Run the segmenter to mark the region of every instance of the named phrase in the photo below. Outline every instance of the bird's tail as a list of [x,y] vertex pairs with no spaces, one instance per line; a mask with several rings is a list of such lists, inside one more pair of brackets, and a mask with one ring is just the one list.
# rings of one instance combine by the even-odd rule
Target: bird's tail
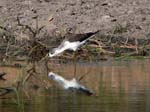
[[87,95],[89,95],[89,96],[94,94],[94,92],[84,87],[85,88],[82,87],[80,88],[79,89],[79,90]]
[[93,35],[94,35],[100,31],[98,30],[94,32],[90,32],[86,34],[90,37]]
[[99,30],[96,30],[98,31],[86,33],[85,39],[86,38],[85,40],[84,38],[84,42],[85,42],[89,39],[93,37],[95,37],[93,36],[99,32]]

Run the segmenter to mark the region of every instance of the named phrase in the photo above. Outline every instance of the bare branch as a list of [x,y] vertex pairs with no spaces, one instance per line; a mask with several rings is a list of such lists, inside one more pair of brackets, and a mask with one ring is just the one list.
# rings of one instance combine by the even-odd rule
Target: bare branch
[[17,21],[19,26],[25,27],[27,29],[31,32],[33,32],[31,33],[35,36],[36,35],[36,31],[35,33],[34,31],[30,26],[22,24],[20,21],[20,19],[17,15]]

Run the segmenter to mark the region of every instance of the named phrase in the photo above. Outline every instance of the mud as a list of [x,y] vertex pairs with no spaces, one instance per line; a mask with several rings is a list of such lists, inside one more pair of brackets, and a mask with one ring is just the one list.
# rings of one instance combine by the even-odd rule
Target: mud
[[[92,31],[101,30],[104,32],[108,33],[116,31],[116,30],[120,26],[127,30],[121,31],[121,35],[125,37],[144,38],[149,38],[150,20],[149,11],[150,13],[150,1],[148,0],[140,1],[142,0],[125,0],[127,1],[121,0],[4,0],[0,0],[0,26],[5,26],[11,29],[14,29],[15,33],[19,39],[24,38],[28,38],[28,36],[24,33],[20,34],[20,30],[19,32],[20,27],[16,27],[17,25],[17,21],[16,19],[18,15],[21,19],[21,23],[22,22],[29,25],[35,26],[35,21],[31,19],[38,15],[39,17],[39,26],[46,26],[46,29],[51,36],[53,33],[64,32],[66,29],[71,28],[75,33]],[[50,22],[49,21],[52,17],[54,21]]]

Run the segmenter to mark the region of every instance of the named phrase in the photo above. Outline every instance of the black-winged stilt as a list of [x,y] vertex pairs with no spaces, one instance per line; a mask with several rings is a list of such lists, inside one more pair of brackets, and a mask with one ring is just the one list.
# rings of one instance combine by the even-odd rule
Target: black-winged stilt
[[7,74],[5,73],[0,73],[0,80],[5,80],[3,81],[7,80],[3,77]]
[[48,76],[53,80],[57,82],[58,84],[66,90],[69,90],[74,92],[78,92],[85,93],[87,95],[93,95],[94,93],[89,89],[82,85],[74,78],[71,80],[67,80],[65,79],[61,76],[52,72],[49,72]]
[[95,31],[97,32],[90,32],[83,34],[76,34],[68,33],[68,35],[64,36],[67,38],[59,45],[61,46],[57,46],[59,47],[53,49],[52,52],[49,53],[49,57],[53,57],[58,55],[65,51],[66,50],[76,51],[79,47],[85,43],[89,38],[94,37],[92,36],[99,32],[100,31]]

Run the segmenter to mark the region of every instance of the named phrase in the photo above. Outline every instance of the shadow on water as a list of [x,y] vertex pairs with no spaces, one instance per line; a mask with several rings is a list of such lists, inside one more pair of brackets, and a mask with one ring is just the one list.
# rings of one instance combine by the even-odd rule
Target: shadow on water
[[[34,90],[30,90],[26,89],[29,93],[29,98],[24,97],[24,95],[20,94],[22,98],[20,108],[14,103],[15,98],[15,94],[12,94],[0,99],[0,112],[15,112],[19,111],[30,112],[51,112],[49,111],[56,112],[150,112],[150,68],[150,60],[132,60],[128,61],[109,61],[97,63],[92,64],[84,63],[77,64],[77,69],[76,73],[78,77],[83,76],[81,75],[87,74],[85,78],[81,82],[95,91],[96,95],[94,96],[87,96],[80,94],[71,93],[61,90],[57,85],[50,81],[53,84],[48,89],[42,88]],[[69,65],[65,64],[67,65],[62,65],[58,67],[59,68],[55,71],[66,78],[71,79],[73,75],[74,71],[74,66],[70,64]],[[9,72],[8,68],[0,68],[0,71],[4,72]],[[14,75],[10,75],[8,79],[13,79]],[[22,71],[18,70],[16,74],[18,74]],[[14,73],[15,75],[15,70]]]

